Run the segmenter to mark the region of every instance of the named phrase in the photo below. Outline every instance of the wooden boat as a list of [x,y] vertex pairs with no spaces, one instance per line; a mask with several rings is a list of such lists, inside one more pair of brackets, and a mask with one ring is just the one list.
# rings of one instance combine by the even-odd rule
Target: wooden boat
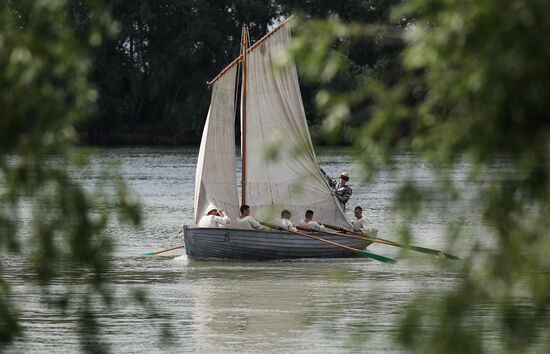
[[[290,40],[290,31],[287,27],[288,18],[253,45],[249,47],[247,27],[243,26],[241,54],[209,83],[212,88],[212,98],[201,141],[197,164],[194,205],[196,225],[210,204],[225,210],[232,220],[238,217],[240,204],[249,204],[257,220],[270,220],[283,209],[291,210],[295,222],[308,208],[313,210],[318,221],[351,228],[340,205],[319,168],[309,133],[299,87],[295,64],[289,59],[273,69]],[[353,251],[284,231],[249,230],[235,229],[228,224],[228,228],[199,228],[185,226],[183,236],[187,255],[193,259],[215,258],[269,260],[277,259],[350,257],[356,255]],[[240,91],[241,138],[241,203],[239,203],[236,167],[235,136],[236,96]],[[318,236],[354,248],[363,249],[371,242],[334,235]],[[240,90],[237,89],[240,70]]]
[[[328,244],[283,231],[253,230],[248,230],[224,228],[194,228],[184,227],[184,240],[186,253],[190,259],[230,259],[253,260],[267,260],[313,258],[344,258],[358,256],[355,252]],[[372,242],[333,235],[317,235],[323,238],[350,247],[361,249],[365,248]]]

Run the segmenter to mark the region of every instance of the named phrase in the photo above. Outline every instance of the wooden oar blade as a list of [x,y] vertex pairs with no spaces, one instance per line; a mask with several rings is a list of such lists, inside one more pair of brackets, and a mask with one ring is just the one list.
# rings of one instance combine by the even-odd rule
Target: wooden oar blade
[[179,246],[174,246],[166,249],[154,252],[149,252],[141,254],[143,256],[154,256],[159,254],[162,253],[177,249],[184,248],[184,245],[177,245]]
[[444,256],[452,260],[460,260],[460,257],[456,256],[437,250],[424,247],[408,245],[401,244],[397,242],[380,238],[375,237],[371,237],[361,232],[358,232],[341,227],[327,224],[323,224],[327,227],[334,230],[345,232],[357,235],[360,235],[366,239],[370,239],[372,241],[403,248],[408,249],[427,254],[439,256]]
[[403,246],[406,248],[420,252],[433,255],[440,256],[444,256],[447,258],[454,260],[458,260],[461,258],[438,250],[417,246]]
[[368,251],[363,250],[358,252],[368,257],[382,262],[387,263],[393,264],[397,262],[396,260],[391,258],[376,254],[373,253]]
[[457,256],[445,253],[442,252],[443,256],[444,256],[452,260],[461,260],[461,258]]

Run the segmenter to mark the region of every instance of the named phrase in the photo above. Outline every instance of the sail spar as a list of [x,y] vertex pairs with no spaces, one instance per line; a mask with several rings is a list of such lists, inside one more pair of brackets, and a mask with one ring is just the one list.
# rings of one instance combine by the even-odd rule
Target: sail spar
[[345,225],[349,224],[339,204],[331,194],[331,190],[320,172],[308,129],[300,91],[295,63],[287,60],[284,65],[275,67],[274,63],[290,41],[290,30],[284,25],[252,50],[247,57],[247,96],[242,98],[246,106],[247,117],[246,126],[246,149],[242,151],[246,156],[246,199],[248,204],[259,210],[285,208],[291,211],[295,219],[302,217],[307,209],[313,209],[317,219],[330,224]]

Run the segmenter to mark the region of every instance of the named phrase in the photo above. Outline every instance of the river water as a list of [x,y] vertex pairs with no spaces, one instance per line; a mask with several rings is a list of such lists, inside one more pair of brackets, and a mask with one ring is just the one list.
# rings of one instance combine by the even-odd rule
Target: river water
[[[361,351],[391,353],[403,351],[394,341],[404,306],[422,292],[437,297],[456,286],[462,276],[458,265],[442,268],[428,256],[399,253],[399,249],[374,244],[368,250],[399,259],[397,264],[389,265],[363,258],[340,260],[318,260],[263,262],[193,261],[176,254],[151,258],[141,257],[141,253],[180,244],[179,232],[183,224],[192,224],[194,184],[197,149],[126,148],[94,150],[91,156],[92,166],[105,166],[118,159],[123,174],[143,204],[144,220],[139,230],[112,225],[107,230],[116,242],[110,286],[115,297],[111,310],[99,309],[103,337],[115,353],[158,352],[352,352]],[[321,149],[316,152],[321,165],[332,177],[344,170],[350,171],[353,194],[350,205],[362,205],[366,215],[383,238],[396,239],[401,220],[392,209],[393,194],[401,181],[413,175],[422,184],[430,185],[439,183],[422,161],[414,155],[403,154],[396,157],[396,164],[369,183],[359,183],[359,170],[351,153],[344,149]],[[26,257],[11,258],[9,269],[3,267],[22,315],[26,335],[8,349],[13,352],[74,352],[80,349],[75,315],[61,316],[57,311],[42,304],[38,287],[25,281]],[[416,221],[403,220],[414,230],[413,244],[442,249],[447,243],[447,228],[458,222],[466,232],[451,252],[463,257],[483,230],[474,202],[465,207],[459,203],[445,207],[438,204],[438,195],[430,195],[430,208]],[[146,290],[156,312],[148,312],[132,302],[132,294],[137,288]],[[164,321],[158,313],[169,319],[174,337],[172,346],[162,347],[158,336]],[[81,176],[81,182],[91,188],[101,176],[98,172]],[[456,180],[466,182],[467,162],[463,162],[454,172]],[[398,172],[406,165],[407,174]],[[56,286],[63,287],[63,278]],[[476,198],[473,194],[464,198]]]

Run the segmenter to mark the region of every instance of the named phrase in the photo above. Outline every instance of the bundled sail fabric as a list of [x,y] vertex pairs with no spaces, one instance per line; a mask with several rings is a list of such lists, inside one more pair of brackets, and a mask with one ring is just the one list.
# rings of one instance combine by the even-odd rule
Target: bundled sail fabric
[[206,212],[207,207],[212,204],[218,208],[222,208],[226,210],[228,216],[233,219],[237,217],[239,206],[236,182],[235,159],[235,133],[234,129],[235,119],[235,92],[236,66],[230,70],[213,85],[211,102],[201,141],[197,164],[194,205],[195,215],[195,225]]
[[299,87],[296,69],[294,63],[288,61],[284,66],[274,69],[274,62],[290,40],[289,28],[283,27],[249,53],[248,59],[247,94],[245,101],[247,109],[246,152],[246,202],[257,209],[287,208],[293,213],[293,220],[297,221],[309,209],[314,210],[316,219],[326,223],[345,226],[350,226],[340,206],[320,172],[309,133]]

